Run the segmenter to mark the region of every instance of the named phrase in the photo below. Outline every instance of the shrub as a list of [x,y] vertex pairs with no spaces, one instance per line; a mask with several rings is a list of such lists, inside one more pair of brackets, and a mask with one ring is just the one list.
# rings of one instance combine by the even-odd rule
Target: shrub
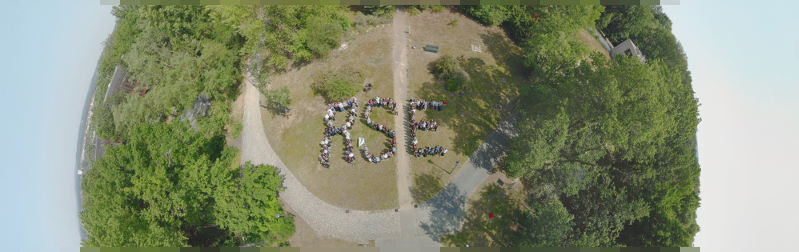
[[233,137],[234,138],[239,138],[239,134],[243,128],[243,127],[242,123],[237,123],[233,125],[233,128],[231,134]]
[[363,81],[363,76],[361,72],[350,69],[342,69],[335,72],[330,72],[317,75],[314,82],[311,86],[315,93],[324,96],[328,102],[336,102],[345,100],[355,95],[360,87],[360,85]]
[[421,12],[417,7],[413,6],[412,6],[409,8],[409,12],[410,16],[414,16],[420,14]]
[[291,105],[290,92],[287,87],[283,87],[277,90],[268,90],[262,91],[266,98],[267,105],[274,106],[283,112],[284,114],[288,112],[288,107]]
[[367,5],[363,7],[370,15],[379,17],[388,18],[393,18],[393,16],[395,8],[393,5]]
[[435,5],[433,6],[432,7],[433,11],[438,12],[440,12],[444,10],[446,8],[443,6],[439,5]]
[[454,26],[458,26],[459,19],[453,19],[451,22],[452,25]]
[[444,80],[446,84],[447,90],[455,92],[458,91],[461,86],[469,80],[468,74],[461,68],[458,60],[450,55],[445,55],[438,59],[435,63],[435,71],[439,78]]
[[300,32],[300,36],[308,49],[318,56],[323,56],[336,47],[344,32],[344,30],[340,24],[334,20],[327,21],[319,18],[313,18],[309,23],[308,27]]
[[364,13],[359,11],[360,12],[356,12],[355,17],[355,22],[356,26],[363,26],[367,25],[367,17]]

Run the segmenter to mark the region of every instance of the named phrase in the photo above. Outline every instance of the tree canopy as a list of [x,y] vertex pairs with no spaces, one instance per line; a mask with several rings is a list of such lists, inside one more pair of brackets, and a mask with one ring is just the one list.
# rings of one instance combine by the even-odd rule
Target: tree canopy
[[[517,111],[516,127],[519,131],[502,166],[509,176],[520,177],[529,181],[529,205],[522,224],[519,246],[578,246],[582,247],[627,246],[649,247],[660,246],[690,246],[698,229],[695,211],[699,205],[698,188],[699,169],[694,150],[696,127],[699,122],[698,103],[693,94],[684,54],[670,31],[671,21],[657,6],[462,6],[466,11],[484,23],[505,26],[526,52],[525,66],[534,82],[524,89]],[[594,53],[574,34],[595,24],[606,30],[614,44],[631,37],[648,58],[646,64],[625,56],[610,60],[598,53]]]
[[[89,237],[82,242],[86,246],[119,247],[125,246],[148,247],[183,246],[238,246],[244,242],[266,241],[266,245],[284,245],[294,228],[292,219],[276,219],[274,215],[283,212],[277,196],[282,180],[274,167],[247,163],[239,166],[238,148],[225,146],[224,125],[229,122],[229,103],[238,93],[241,80],[240,53],[247,41],[234,28],[218,19],[209,8],[198,6],[122,6],[113,8],[112,12],[117,18],[117,27],[107,40],[99,64],[100,75],[93,124],[99,135],[115,143],[106,146],[104,156],[94,161],[82,179],[83,209],[79,217]],[[127,68],[131,81],[139,84],[131,94],[120,93],[103,102],[106,86],[117,64]],[[180,120],[180,114],[193,109],[201,93],[212,101],[206,117],[196,118],[196,127],[189,127],[189,123]]]
[[82,182],[83,196],[83,211],[80,215],[82,223],[88,234],[88,239],[83,241],[85,246],[117,247],[124,246],[148,247],[183,246],[238,246],[241,238],[278,243],[283,242],[294,230],[290,219],[275,219],[274,215],[282,212],[277,196],[282,178],[276,174],[276,168],[270,166],[246,164],[239,169],[236,158],[238,149],[224,146],[224,138],[207,138],[180,121],[172,124],[139,124],[135,128],[129,143],[107,149],[105,155],[85,174]]

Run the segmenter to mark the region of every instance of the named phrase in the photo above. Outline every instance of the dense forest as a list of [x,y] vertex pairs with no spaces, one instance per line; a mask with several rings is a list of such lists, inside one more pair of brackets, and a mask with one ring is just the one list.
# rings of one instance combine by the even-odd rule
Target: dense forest
[[[696,127],[699,122],[698,103],[694,96],[685,54],[670,30],[671,22],[659,6],[463,6],[463,10],[484,23],[503,25],[526,52],[525,65],[534,81],[522,95],[516,126],[520,132],[502,166],[509,176],[524,178],[530,187],[527,206],[516,246],[569,246],[592,247],[625,246],[646,247],[669,246],[691,246],[694,236],[700,230],[695,221],[699,200],[699,168],[694,147]],[[604,31],[614,44],[630,38],[639,46],[647,60],[645,64],[625,56],[612,60],[591,50],[574,35],[580,30],[595,26]]]
[[[230,103],[240,91],[243,71],[255,55],[262,56],[264,69],[252,69],[259,79],[268,78],[268,72],[280,72],[327,55],[351,28],[390,21],[394,6],[364,6],[363,13],[341,6],[122,6],[113,8],[117,27],[105,42],[100,61],[91,129],[113,144],[100,159],[93,161],[83,180],[83,209],[80,220],[88,234],[84,246],[236,246],[265,240],[265,245],[284,245],[295,229],[291,219],[273,217],[283,211],[276,197],[281,185],[274,167],[239,163],[239,149],[225,145],[225,137],[230,126]],[[515,126],[520,132],[501,167],[511,177],[522,177],[530,187],[522,219],[514,246],[646,247],[663,246],[690,246],[699,228],[695,222],[699,199],[699,168],[694,147],[696,127],[700,120],[685,53],[671,31],[671,22],[658,6],[484,6],[459,6],[460,10],[487,25],[501,25],[525,52],[524,66],[533,82],[523,90]],[[646,64],[623,56],[612,60],[588,48],[575,34],[589,27],[599,28],[615,45],[630,37],[646,56]],[[108,83],[117,65],[125,66],[132,77],[141,83],[136,92],[116,95],[103,102]],[[212,102],[207,116],[199,119],[194,127],[179,118],[202,94]],[[288,93],[271,93],[267,84],[260,87],[266,96],[288,97]]]

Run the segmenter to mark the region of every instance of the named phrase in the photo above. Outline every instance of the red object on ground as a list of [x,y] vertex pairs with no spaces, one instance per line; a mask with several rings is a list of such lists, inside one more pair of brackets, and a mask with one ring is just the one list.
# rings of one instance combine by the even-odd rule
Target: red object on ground
[[489,219],[493,219],[494,216],[493,213],[489,213]]

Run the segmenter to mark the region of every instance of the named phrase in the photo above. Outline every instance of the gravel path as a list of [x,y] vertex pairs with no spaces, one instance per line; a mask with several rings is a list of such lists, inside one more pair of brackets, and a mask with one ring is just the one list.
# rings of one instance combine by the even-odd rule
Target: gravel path
[[409,120],[406,106],[408,81],[407,77],[408,55],[408,46],[406,32],[408,13],[398,9],[395,13],[393,20],[393,49],[392,53],[394,62],[393,73],[394,100],[398,101],[398,116],[401,118],[396,118],[395,124],[397,143],[397,176],[398,198],[400,208],[409,208],[413,206],[412,189],[412,183],[410,161],[406,143],[409,143],[412,139],[407,138],[406,133]]
[[[294,210],[297,217],[301,218],[320,234],[349,241],[362,242],[373,240],[378,247],[398,247],[402,246],[423,247],[432,247],[441,246],[439,236],[453,232],[462,226],[465,212],[466,202],[471,195],[488,176],[490,171],[505,153],[511,137],[517,134],[512,125],[516,117],[511,116],[502,121],[447,185],[431,199],[414,208],[411,193],[412,183],[410,162],[407,151],[398,151],[397,183],[401,209],[398,213],[393,209],[374,211],[347,210],[327,203],[312,194],[295,178],[272,149],[264,132],[260,111],[260,94],[246,73],[245,78],[245,96],[243,128],[241,135],[241,162],[250,161],[254,164],[266,164],[278,167],[284,178],[283,186],[286,190],[280,193],[281,198]],[[403,105],[406,100],[408,83],[407,76],[407,39],[405,32],[408,13],[398,8],[394,18],[393,50],[394,64],[394,95],[400,109],[401,120],[395,120],[399,150],[407,149],[406,128],[408,118]]]
[[484,180],[488,177],[489,173],[497,163],[499,158],[505,155],[512,136],[517,136],[517,131],[512,127],[516,117],[512,115],[502,121],[498,126],[487,138],[484,142],[470,157],[460,170],[446,186],[429,200],[419,205],[415,212],[417,235],[426,236],[440,243],[439,236],[448,234],[460,229],[464,221],[467,201]]
[[257,89],[249,80],[250,76],[245,74],[245,91],[244,120],[242,134],[242,145],[241,159],[242,163],[250,161],[254,164],[267,164],[280,168],[280,174],[284,176],[283,186],[286,190],[280,193],[281,198],[295,210],[295,214],[304,220],[315,230],[321,234],[348,241],[365,242],[371,240],[400,237],[400,214],[391,209],[376,211],[368,211],[350,210],[347,214],[344,209],[328,204],[312,194],[300,183],[286,167],[271,147],[265,134],[261,118],[259,102],[259,93]]

